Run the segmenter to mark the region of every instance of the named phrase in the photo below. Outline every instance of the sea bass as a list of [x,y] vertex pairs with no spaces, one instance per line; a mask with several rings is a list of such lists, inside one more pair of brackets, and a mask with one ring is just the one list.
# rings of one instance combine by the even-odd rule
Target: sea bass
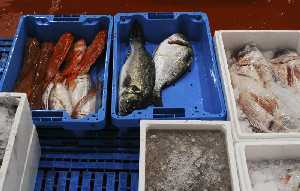
[[187,70],[191,64],[193,59],[193,50],[190,44],[184,35],[179,33],[177,33],[172,35],[166,39],[161,43],[157,49],[154,54],[154,58],[153,59],[155,63],[155,84],[153,96],[153,101],[156,106],[162,106],[161,94],[161,90],[165,87],[173,83],[181,77]]
[[153,90],[155,79],[155,66],[150,54],[147,51],[144,46],[143,32],[140,24],[135,20],[130,32],[130,53],[127,58],[124,65],[122,67],[119,80],[119,100],[118,107],[120,115],[126,115],[130,113],[136,109],[144,108],[151,103]]

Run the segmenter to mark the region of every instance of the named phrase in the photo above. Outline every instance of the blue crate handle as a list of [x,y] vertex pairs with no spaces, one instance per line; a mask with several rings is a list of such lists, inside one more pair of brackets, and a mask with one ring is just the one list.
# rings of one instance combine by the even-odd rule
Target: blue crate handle
[[[84,22],[91,23],[98,19],[100,17],[99,15],[38,15],[36,16],[37,24],[42,25],[48,25],[49,22],[65,22],[63,23],[70,22]],[[106,15],[101,15],[101,16],[105,16]]]
[[170,12],[150,12],[152,13],[148,13],[148,19],[174,19],[175,16],[174,13]]

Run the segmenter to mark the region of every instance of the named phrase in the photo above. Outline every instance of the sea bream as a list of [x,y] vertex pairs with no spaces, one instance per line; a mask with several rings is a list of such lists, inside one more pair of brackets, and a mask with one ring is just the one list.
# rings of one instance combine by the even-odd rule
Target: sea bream
[[155,51],[153,60],[155,63],[155,84],[153,96],[153,101],[156,106],[162,106],[161,91],[163,88],[173,83],[181,77],[188,69],[192,63],[193,57],[193,50],[190,44],[184,35],[179,33],[175,33],[166,39],[162,42],[160,44],[156,51]]
[[119,81],[119,92],[118,111],[120,115],[126,115],[137,109],[143,108],[150,104],[152,100],[152,96],[155,79],[155,66],[150,54],[147,51],[144,46],[144,42],[143,31],[140,25],[137,21],[134,21],[130,33],[130,52],[125,62],[121,69]]
[[282,111],[278,100],[276,96],[274,96],[270,90],[274,83],[271,63],[266,60],[256,45],[251,43],[246,45],[239,50],[238,51],[236,57],[236,62],[231,66],[230,70],[233,88],[236,94],[235,97],[240,108],[246,116],[254,132],[284,132],[288,131],[289,119]]
[[283,87],[290,87],[299,88],[299,86],[298,82],[300,79],[300,56],[294,51],[287,49],[281,49],[276,52],[274,57],[271,61],[272,65],[272,68],[274,75],[275,80],[279,82]]

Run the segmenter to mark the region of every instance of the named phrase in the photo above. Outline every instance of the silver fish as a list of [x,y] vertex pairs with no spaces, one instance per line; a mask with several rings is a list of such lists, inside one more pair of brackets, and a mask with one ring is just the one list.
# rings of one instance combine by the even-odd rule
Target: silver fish
[[96,89],[91,89],[88,93],[88,94],[81,98],[74,107],[74,108],[72,112],[71,116],[75,118],[80,118],[85,116],[91,113],[95,113],[96,109],[96,103],[97,97],[96,99],[97,93]]
[[64,83],[56,83],[53,87],[50,93],[49,98],[49,109],[52,110],[64,110],[68,112],[70,115],[72,112],[72,105],[70,96],[68,91]]
[[127,58],[121,70],[119,82],[119,98],[118,109],[120,115],[126,115],[137,109],[143,108],[150,104],[152,99],[152,95],[155,79],[155,66],[150,54],[146,50],[144,47],[143,31],[140,25],[137,21],[134,21],[133,25],[130,32],[130,53]]
[[88,94],[89,91],[92,87],[92,83],[89,74],[84,74],[82,75],[77,76],[75,80],[74,81],[74,88],[68,88],[68,90],[70,94],[71,98],[72,105],[74,108],[78,101]]
[[53,82],[49,83],[49,84],[46,89],[42,96],[43,105],[44,109],[48,110],[49,108],[49,98],[52,88],[53,90],[54,83]]
[[[98,89],[97,87],[96,89],[92,87],[92,82],[90,77],[89,74],[84,74],[77,77],[74,82],[75,82],[75,87],[68,90],[71,96],[72,104],[73,108],[72,117],[78,118],[83,117],[87,115],[96,111],[96,93],[102,91],[102,88],[100,84]],[[101,99],[101,96],[99,96],[99,98]],[[99,100],[100,103],[102,101],[100,100]]]
[[192,62],[193,58],[193,50],[190,44],[184,35],[179,33],[177,33],[172,35],[160,43],[159,47],[157,49],[154,54],[155,69],[156,73],[155,84],[153,96],[153,101],[156,106],[162,106],[161,94],[161,90],[165,87],[173,83],[181,77],[187,70],[190,66]]

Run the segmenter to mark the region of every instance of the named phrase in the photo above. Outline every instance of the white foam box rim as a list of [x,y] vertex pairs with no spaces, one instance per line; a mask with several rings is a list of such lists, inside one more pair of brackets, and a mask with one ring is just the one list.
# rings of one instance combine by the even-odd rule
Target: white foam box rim
[[300,53],[300,30],[220,30],[215,32],[214,40],[215,42],[216,55],[218,60],[218,64],[225,95],[227,107],[227,112],[228,120],[232,122],[232,129],[233,137],[235,142],[240,141],[251,139],[261,139],[284,138],[300,138],[300,133],[253,133],[243,132],[240,127],[234,94],[231,81],[225,49],[236,49],[242,47],[245,43],[253,42],[257,44],[258,48],[265,50],[275,49],[280,48],[284,48],[295,49]]
[[226,121],[209,121],[187,120],[141,120],[140,125],[140,148],[139,171],[139,191],[145,191],[145,165],[146,143],[146,134],[148,129],[164,129],[173,130],[180,129],[200,131],[203,130],[219,130],[223,132],[225,136],[229,163],[231,179],[232,191],[240,191],[239,185],[239,181],[237,171],[236,161],[234,152],[233,141],[232,136],[230,130],[230,123]]
[[21,181],[21,184],[20,191],[33,191],[35,187],[35,181],[36,179],[39,166],[39,162],[41,154],[41,149],[40,147],[38,135],[35,126],[32,131],[31,137],[30,139],[29,146],[27,151],[27,155],[25,163],[25,165]]
[[29,107],[29,103],[28,103],[26,94],[20,93],[0,93],[0,97],[15,97],[19,101],[9,135],[8,142],[5,151],[2,164],[0,170],[0,190],[4,191],[21,190],[21,182],[25,167],[25,163],[29,146],[30,140],[32,133],[35,129],[32,120],[31,112]]
[[252,160],[268,160],[273,159],[271,160],[278,159],[278,160],[285,159],[300,159],[300,141],[294,140],[275,140],[268,139],[266,140],[259,140],[255,142],[251,141],[246,141],[238,143],[235,146],[237,164],[241,191],[252,191],[251,182],[247,165],[247,159]]

